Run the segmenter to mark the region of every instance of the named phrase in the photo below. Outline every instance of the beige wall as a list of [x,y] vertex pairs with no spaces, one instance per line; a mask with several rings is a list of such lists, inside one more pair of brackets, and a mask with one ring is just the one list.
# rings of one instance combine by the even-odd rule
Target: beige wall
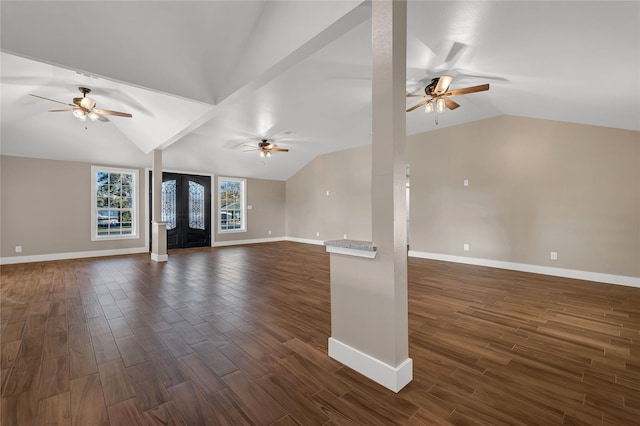
[[[0,182],[1,211],[0,232],[1,248],[0,257],[5,258],[17,256],[50,255],[91,251],[145,248],[148,238],[148,227],[145,222],[145,210],[149,207],[145,197],[145,180],[149,177],[143,168],[139,168],[139,238],[121,240],[91,241],[91,164],[84,163],[2,156]],[[247,179],[247,200],[252,209],[248,211],[248,223],[247,232],[218,234],[214,215],[212,224],[215,242],[285,237],[286,198],[285,181]],[[22,253],[14,253],[17,245],[22,246]],[[212,197],[215,203],[217,192]]]
[[286,182],[287,218],[287,236],[301,239],[326,240],[342,239],[345,233],[348,239],[371,240],[372,225],[371,212],[371,145],[318,156]]
[[[640,277],[640,132],[511,116],[501,116],[408,137],[408,156],[411,174],[409,243],[412,251],[451,255],[635,277]],[[346,233],[350,238],[371,240],[370,147],[361,147],[317,157],[287,182],[287,236],[292,237],[327,240],[341,238]],[[337,214],[340,205],[349,206],[347,215]],[[550,251],[558,252],[558,261],[550,261]],[[326,188],[332,190],[333,197],[325,197]],[[470,245],[470,251],[462,250],[465,243]],[[469,179],[469,187],[462,186],[465,179]],[[316,229],[321,232],[320,238],[315,236]]]
[[[285,237],[286,203],[285,181],[255,179],[246,179],[246,185],[247,205],[252,207],[247,212],[247,232],[219,233],[217,221],[217,192],[218,184],[216,179],[213,196],[214,202],[214,219],[212,223],[215,232],[214,241],[218,242]],[[268,234],[271,229],[271,235]]]
[[[411,170],[411,209],[410,238],[411,250],[629,276],[640,277],[640,132],[509,116],[502,116],[408,137],[408,154]],[[249,224],[247,233],[215,235],[216,242],[285,236],[317,240],[341,239],[345,233],[352,239],[371,240],[371,146],[365,146],[317,157],[286,182],[248,179]],[[1,258],[15,256],[15,245],[23,246],[22,256],[141,247],[145,246],[147,228],[140,226],[142,239],[92,242],[90,238],[90,164],[2,156],[0,190],[1,201],[0,224]],[[558,261],[549,260],[549,251],[558,251]],[[140,187],[140,206],[144,205],[144,186]],[[147,176],[140,168],[141,186]],[[469,179],[470,187],[462,186],[463,179]],[[58,182],[64,182],[66,190],[60,191]],[[461,250],[465,243],[470,244],[470,251]]]
[[[99,241],[91,241],[91,164],[84,163],[2,156],[0,160],[0,181],[1,215],[0,229],[1,243],[0,257],[25,256],[103,250],[141,248],[145,247],[147,239],[147,228],[144,224],[144,184],[146,177],[143,169],[139,169],[139,198],[140,214],[138,218],[139,237],[134,239]],[[22,253],[14,253],[17,245],[22,246]]]
[[[408,143],[411,172],[411,250],[472,257],[636,277],[640,277],[640,133],[600,127],[511,116],[501,116],[494,118],[413,136]],[[558,252],[558,261],[550,261],[550,251]],[[470,251],[462,251],[465,243],[470,245]],[[469,179],[469,187],[462,186],[465,179]]]

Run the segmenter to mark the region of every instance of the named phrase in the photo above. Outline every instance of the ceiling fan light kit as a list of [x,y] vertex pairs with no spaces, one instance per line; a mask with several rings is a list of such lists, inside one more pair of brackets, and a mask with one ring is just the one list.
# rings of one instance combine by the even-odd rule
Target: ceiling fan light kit
[[81,109],[77,109],[73,111],[73,115],[79,120],[81,121],[85,121],[86,119],[86,113]]
[[430,113],[433,112],[434,108],[433,107],[433,102],[427,102],[427,104],[425,106],[425,111],[426,113]]

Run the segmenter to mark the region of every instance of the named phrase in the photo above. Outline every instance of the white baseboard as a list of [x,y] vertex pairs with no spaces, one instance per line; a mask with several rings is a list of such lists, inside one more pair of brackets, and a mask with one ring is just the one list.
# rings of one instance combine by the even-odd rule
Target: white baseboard
[[501,261],[494,260],[424,252],[413,251],[409,250],[408,255],[412,257],[475,265],[526,272],[584,280],[635,287],[640,287],[640,278],[569,269]]
[[295,242],[308,244],[319,245],[324,245],[324,240],[320,240],[308,239],[293,237],[285,237],[285,240]]
[[[408,256],[412,257],[483,266],[569,278],[635,287],[640,288],[640,278],[593,272],[526,264],[485,259],[409,250]],[[148,247],[135,247],[136,248],[87,251],[4,257],[0,257],[0,265],[84,258],[134,254],[149,252]],[[211,247],[261,243],[283,241],[291,241],[301,243],[317,245],[325,245],[323,240],[306,239],[294,237],[271,237],[273,238],[254,239],[213,242]],[[168,257],[162,260],[153,259],[152,253],[152,260],[161,261],[166,261]]]
[[[72,252],[22,256],[0,257],[0,265],[4,265],[24,263],[48,261],[74,259],[96,257],[120,255],[146,253],[150,252],[147,246],[135,248]],[[282,241],[293,241],[310,244],[323,245],[324,241],[311,240],[283,237],[270,237],[270,238],[229,241],[221,241],[213,242],[211,246],[213,247],[239,245]],[[156,259],[152,252],[151,259],[155,261],[163,262],[168,260],[168,255],[160,256]]]
[[168,254],[157,254],[152,252],[151,255],[151,260],[155,261],[156,262],[167,262],[168,260]]
[[329,356],[396,393],[398,392],[412,380],[413,364],[411,358],[408,358],[398,366],[394,367],[387,364],[335,339],[331,337],[328,340],[328,352]]
[[86,251],[76,252],[56,253],[37,255],[33,255],[9,257],[0,258],[0,265],[50,261],[84,258],[108,256],[145,253],[148,252],[148,247],[139,247],[135,248]]
[[300,243],[318,245],[324,245],[324,240],[320,240],[306,239],[294,237],[269,237],[271,238],[253,239],[242,240],[222,241],[218,241],[212,242],[212,247],[252,244],[269,242],[288,241],[296,242]]
[[241,245],[262,243],[284,241],[286,237],[268,237],[270,238],[254,239],[239,240],[223,241],[216,241],[212,242],[211,247],[216,247],[237,245]]

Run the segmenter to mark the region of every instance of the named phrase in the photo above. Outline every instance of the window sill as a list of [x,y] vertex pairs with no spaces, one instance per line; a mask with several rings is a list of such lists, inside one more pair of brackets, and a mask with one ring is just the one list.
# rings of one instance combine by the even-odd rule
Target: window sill
[[139,239],[139,235],[135,234],[137,235],[116,235],[110,236],[112,235],[106,236],[92,236],[91,241],[105,241],[122,240]]
[[218,230],[217,233],[220,234],[225,234],[240,233],[244,233],[248,231],[245,229],[234,229],[232,230]]

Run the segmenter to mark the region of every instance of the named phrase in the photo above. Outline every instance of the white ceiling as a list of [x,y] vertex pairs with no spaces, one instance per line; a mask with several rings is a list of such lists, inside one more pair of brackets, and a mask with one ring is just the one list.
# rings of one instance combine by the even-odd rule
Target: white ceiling
[[[206,173],[285,180],[319,154],[371,143],[371,51],[370,4],[359,1],[1,1],[1,154],[133,166],[151,166],[151,150],[161,148],[166,169],[194,173]],[[407,90],[417,92],[435,75],[454,75],[453,89],[490,82],[490,91],[455,98],[462,108],[440,115],[440,128],[503,114],[519,115],[640,131],[640,1],[535,2],[513,1],[408,1]],[[134,118],[110,117],[110,123],[77,121],[70,113],[50,113],[46,110],[62,106],[27,95],[31,93],[66,102],[80,95],[77,86],[89,86],[98,108],[130,112]],[[274,137],[279,147],[290,148],[290,153],[277,153],[264,161],[254,152],[243,152],[246,144],[257,144],[257,137]],[[435,130],[434,117],[419,109],[407,114],[407,134]]]

